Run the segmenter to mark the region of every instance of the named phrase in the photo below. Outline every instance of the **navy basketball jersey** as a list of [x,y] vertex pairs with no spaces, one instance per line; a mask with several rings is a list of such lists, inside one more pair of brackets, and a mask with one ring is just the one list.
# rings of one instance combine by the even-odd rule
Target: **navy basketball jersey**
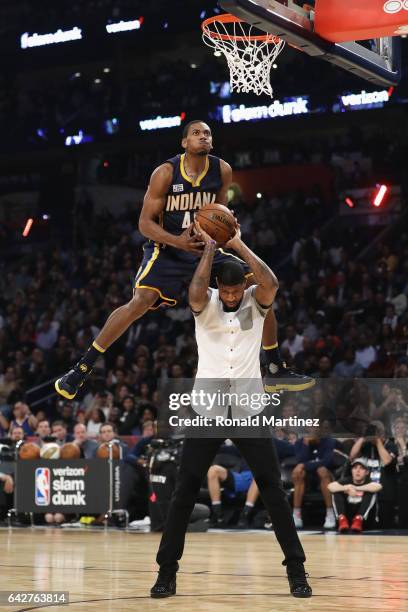
[[217,193],[219,192],[222,186],[222,182],[220,166],[220,159],[211,155],[207,155],[205,169],[197,178],[195,182],[186,174],[184,167],[184,162],[185,154],[180,154],[166,161],[173,166],[173,178],[166,197],[166,202],[161,217],[161,224],[164,229],[172,234],[179,235],[194,221],[194,213],[206,204],[215,202]]

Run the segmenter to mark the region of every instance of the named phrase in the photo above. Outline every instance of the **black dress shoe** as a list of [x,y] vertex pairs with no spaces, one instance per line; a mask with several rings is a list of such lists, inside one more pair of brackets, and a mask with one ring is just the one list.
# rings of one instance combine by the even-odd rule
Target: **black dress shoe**
[[302,562],[294,562],[287,565],[287,575],[292,596],[299,598],[308,598],[312,597],[312,590],[310,586],[307,581],[308,574],[305,573],[304,566]]
[[155,584],[151,589],[150,594],[152,598],[163,598],[172,596],[176,594],[176,574],[161,574],[160,571]]

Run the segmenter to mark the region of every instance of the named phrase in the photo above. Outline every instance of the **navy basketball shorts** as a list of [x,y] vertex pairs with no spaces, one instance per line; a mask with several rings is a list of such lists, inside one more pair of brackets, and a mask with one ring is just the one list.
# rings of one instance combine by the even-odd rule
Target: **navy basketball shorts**
[[[176,249],[168,246],[164,246],[149,242],[144,244],[143,248],[144,254],[143,259],[135,278],[134,291],[138,288],[145,288],[155,290],[158,295],[157,300],[151,309],[156,309],[162,306],[176,306],[182,292],[190,283],[199,262],[199,257],[187,252]],[[226,261],[237,260],[242,264],[245,270],[246,276],[252,276],[249,267],[240,258],[219,248],[214,255],[212,286],[216,286],[215,279],[217,267]]]

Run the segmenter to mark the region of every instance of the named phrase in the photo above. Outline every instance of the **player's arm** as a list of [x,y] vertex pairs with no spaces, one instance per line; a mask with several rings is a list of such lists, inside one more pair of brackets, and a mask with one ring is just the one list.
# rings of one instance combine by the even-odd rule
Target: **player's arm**
[[216,196],[216,202],[222,204],[226,206],[228,205],[228,191],[231,185],[232,181],[232,169],[230,165],[226,162],[220,158],[220,169],[221,173],[222,185]]
[[193,234],[193,224],[180,235],[173,235],[162,228],[158,222],[160,215],[164,209],[167,193],[172,180],[173,174],[172,169],[170,164],[166,163],[155,169],[151,176],[148,188],[145,195],[142,209],[139,221],[139,231],[147,238],[156,242],[169,245],[184,250],[198,254],[202,254],[202,248],[203,244],[197,235]]
[[255,293],[255,297],[258,303],[262,306],[270,306],[274,301],[279,285],[278,279],[269,267],[258,257],[251,250],[242,240],[240,236],[240,231],[238,230],[233,238],[225,244],[226,247],[234,250],[238,256],[246,262],[254,276],[254,280],[256,285]]
[[203,311],[210,298],[209,283],[210,285],[211,272],[216,246],[216,242],[209,237],[201,228],[198,222],[196,222],[196,226],[205,243],[204,250],[189,287],[189,305],[194,314],[198,314]]

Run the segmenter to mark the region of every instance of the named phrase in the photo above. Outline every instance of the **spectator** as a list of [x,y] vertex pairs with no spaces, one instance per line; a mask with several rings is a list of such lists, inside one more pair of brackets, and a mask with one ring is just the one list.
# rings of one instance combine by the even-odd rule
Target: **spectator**
[[114,423],[106,422],[101,425],[99,432],[99,443],[108,443],[113,441],[119,445],[121,449],[122,458],[125,458],[129,451],[128,446],[126,443],[119,439],[117,427]]
[[73,442],[77,444],[81,451],[81,458],[89,459],[95,456],[98,446],[97,442],[88,438],[87,428],[82,424],[77,423],[74,428],[74,438]]
[[48,351],[53,348],[57,341],[58,335],[58,324],[51,324],[50,318],[45,317],[41,325],[39,326],[38,331],[36,338],[36,346],[45,351]]
[[74,417],[74,407],[72,402],[66,402],[62,402],[62,406],[59,407],[60,419],[65,423],[68,433],[72,433],[77,420]]
[[303,350],[304,337],[296,332],[296,329],[294,325],[288,325],[286,328],[286,337],[282,344],[282,349],[287,349],[293,359],[296,355]]
[[7,514],[7,511],[11,508],[13,504],[13,500],[14,482],[12,475],[4,473],[0,471],[0,521],[4,520]]
[[391,440],[386,438],[384,425],[379,421],[372,421],[367,429],[365,436],[357,439],[350,451],[350,462],[359,457],[365,457],[367,460],[367,465],[370,471],[370,477],[372,481],[382,485],[382,489],[379,495],[379,511],[380,527],[385,529],[394,527],[397,480],[397,474],[396,469],[398,450],[396,444]]
[[361,364],[357,363],[356,359],[356,355],[354,347],[349,346],[344,350],[343,360],[336,364],[333,370],[333,376],[341,378],[358,378],[363,376],[364,370]]
[[57,420],[52,423],[51,429],[52,431],[52,436],[56,437],[56,442],[61,446],[68,442],[73,442],[73,436],[67,432],[67,428],[65,423],[61,420]]
[[26,435],[33,436],[37,426],[37,421],[36,417],[32,414],[28,405],[24,402],[19,401],[15,403],[13,410],[13,418],[10,425],[11,429],[13,429],[18,426],[22,427]]
[[342,478],[341,480],[329,483],[328,488],[333,495],[333,505],[338,521],[338,529],[340,533],[346,533],[350,528],[350,522],[352,532],[360,533],[363,529],[363,524],[366,528],[373,525],[375,510],[376,494],[381,490],[382,486],[377,482],[371,482],[369,470],[367,466],[367,460],[363,457],[353,459],[351,466],[351,476]]
[[381,420],[385,427],[387,432],[391,432],[394,421],[399,417],[408,418],[408,404],[404,401],[402,390],[397,387],[391,387],[386,397],[379,407],[374,412],[374,418]]
[[44,438],[51,436],[51,430],[50,425],[48,420],[44,419],[38,421],[37,428],[35,434],[37,435],[39,439],[36,443],[41,447],[43,446],[44,442]]
[[18,386],[18,382],[16,378],[16,373],[14,367],[7,367],[4,373],[0,375],[0,406],[7,404],[9,398],[12,392],[16,390]]
[[25,439],[26,435],[24,429],[20,426],[16,426],[12,427],[10,433],[10,437],[13,443],[16,443],[20,441]]
[[398,452],[397,460],[398,478],[398,489],[397,493],[398,503],[398,524],[400,528],[404,529],[408,528],[408,495],[407,497],[408,484],[408,424],[406,420],[400,417],[394,421],[393,428],[394,437]]
[[100,430],[101,424],[105,423],[105,416],[103,411],[99,408],[89,408],[86,414],[86,419],[87,425],[86,427],[88,435],[94,438],[98,436]]
[[[225,527],[225,522],[221,502],[221,487],[227,490],[229,494],[234,496],[239,493],[248,493],[253,481],[253,475],[246,464],[239,472],[234,470],[228,469],[220,465],[214,464],[209,469],[207,475],[209,495],[210,495],[212,511],[211,520],[211,527]],[[257,491],[254,487],[246,501],[248,509],[253,508],[252,498],[256,499]]]
[[120,419],[119,432],[120,435],[140,435],[139,420],[139,416],[136,409],[135,400],[133,396],[129,395],[123,399],[121,406],[122,412]]
[[332,501],[328,486],[332,479],[330,469],[334,467],[334,456],[335,440],[330,437],[321,437],[318,435],[312,434],[296,441],[294,446],[297,463],[292,472],[292,477],[294,485],[293,504],[293,517],[297,528],[303,528],[302,507],[306,484],[316,485],[318,483],[323,496],[326,509],[326,513],[324,525],[324,529],[333,529],[335,526],[335,517],[332,505]]
[[360,334],[358,341],[358,347],[356,351],[356,362],[365,370],[367,370],[371,364],[375,361],[376,357],[376,351],[374,347],[370,344],[366,334]]
[[5,417],[1,411],[0,412],[0,438],[2,438],[6,436],[8,431],[10,427],[10,423],[6,417]]

